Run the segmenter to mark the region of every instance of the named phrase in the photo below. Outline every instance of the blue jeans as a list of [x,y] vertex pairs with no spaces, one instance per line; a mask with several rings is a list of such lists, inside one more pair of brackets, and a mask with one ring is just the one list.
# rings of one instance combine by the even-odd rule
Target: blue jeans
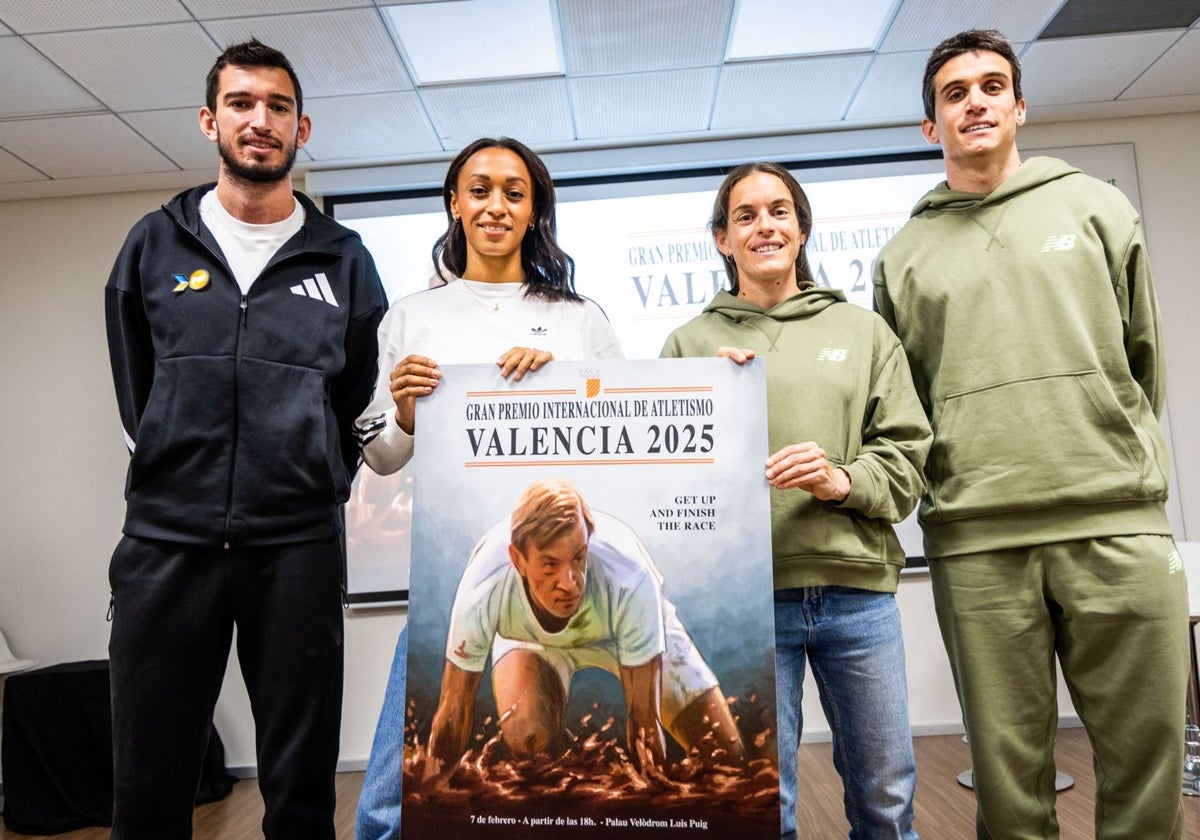
[[398,840],[401,814],[401,790],[403,766],[408,628],[406,623],[399,636],[358,804],[356,837],[360,840]]
[[912,828],[916,773],[908,715],[903,638],[894,595],[832,586],[776,590],[774,598],[778,700],[778,744],[781,791],[781,823],[783,840],[796,839],[797,749],[803,724],[801,703],[806,660],[810,659],[822,706],[832,731],[834,763],[844,785],[844,806],[852,840],[918,837]]

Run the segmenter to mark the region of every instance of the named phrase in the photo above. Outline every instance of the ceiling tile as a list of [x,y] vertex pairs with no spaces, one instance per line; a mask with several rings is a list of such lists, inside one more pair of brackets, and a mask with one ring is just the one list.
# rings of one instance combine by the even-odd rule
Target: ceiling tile
[[1170,31],[1119,35],[1056,39],[1032,43],[1021,59],[1023,94],[1031,109],[1044,105],[1112,101],[1137,79],[1144,69],[1168,50],[1179,35]]
[[1001,3],[994,0],[904,0],[881,45],[881,52],[892,52],[922,50],[929,51],[943,39],[972,28],[997,29],[1013,42],[1032,41],[1061,6],[1062,0],[1007,0]]
[[793,0],[742,0],[737,4],[727,59],[765,58],[873,50],[879,42],[884,28],[891,19],[896,0],[840,0],[836,3],[798,3]]
[[48,176],[36,170],[2,149],[0,149],[0,183],[15,183],[44,180],[48,180]]
[[19,121],[0,122],[0,148],[6,149],[53,178],[65,178],[116,175],[144,172],[176,171],[176,167],[126,125],[112,115],[92,115]]
[[[549,0],[507,0],[503,4],[490,0],[459,0],[452,3],[408,4],[385,7],[384,12],[418,83],[424,84],[537,76],[561,75],[563,71],[556,34],[557,29]],[[448,48],[447,33],[451,33],[456,48]]]
[[181,168],[186,170],[211,168],[215,172],[218,162],[218,155],[215,145],[201,132],[198,121],[198,108],[184,108],[121,114],[121,118],[137,132]]
[[205,77],[219,51],[197,23],[184,23],[28,36],[31,43],[114,111],[149,110],[203,104]]
[[701,131],[707,128],[718,72],[716,68],[693,69],[612,76],[585,77],[571,81],[571,96],[576,114],[577,135],[581,138],[596,138],[610,136],[646,136]]
[[712,128],[718,130],[751,130],[768,127],[797,126],[807,123],[828,123],[840,120],[870,61],[870,56],[817,58],[727,65],[721,74]]
[[306,100],[305,109],[313,121],[313,129],[305,149],[315,161],[363,159],[442,151],[442,147],[424,112],[419,98],[414,91]]
[[1200,29],[1191,29],[1181,38],[1121,95],[1120,99],[1200,94]]
[[[0,86],[0,118],[19,116],[31,116],[101,109],[101,105],[66,74],[19,37],[0,37],[0,79],[10,80]],[[20,80],[19,85],[11,80]]]
[[657,0],[651,3],[640,0],[560,0],[564,54],[570,75],[590,75],[719,65],[723,57],[732,0]]
[[481,136],[510,136],[530,145],[571,140],[574,136],[566,82],[561,78],[463,86],[448,86],[423,89],[421,95],[444,148],[451,150],[459,149]]
[[222,20],[206,22],[205,27],[222,47],[254,37],[285,53],[299,76],[306,98],[412,89],[412,83],[378,13],[371,8],[354,10]]
[[[195,125],[206,74],[223,45],[254,36],[284,51],[296,65],[317,130],[297,158],[298,167],[401,163],[443,157],[481,134],[509,134],[539,146],[563,149],[614,146],[633,149],[671,137],[718,137],[736,144],[738,137],[902,125],[915,129],[920,119],[919,76],[929,51],[942,38],[972,27],[995,27],[1012,39],[1025,64],[1025,90],[1035,118],[1078,119],[1194,111],[1200,98],[1200,14],[1200,0],[1156,0],[1151,5],[1112,0],[843,0],[823,24],[824,6],[791,0],[318,0],[0,0],[0,125],[12,141],[32,144],[0,159],[0,177],[42,178],[39,160],[57,180],[64,171],[79,173],[80,191],[102,183],[91,175],[120,171],[108,183],[158,183],[165,165],[213,173],[217,156]],[[498,60],[515,51],[523,60],[538,26],[556,64],[548,74],[512,78]],[[410,4],[453,19],[440,30],[417,39],[411,53],[388,16],[405,18]],[[1151,32],[1038,39],[1083,10],[1082,25],[1103,27],[1113,14],[1125,15],[1124,25]],[[451,74],[471,74],[472,82],[450,81],[413,88],[412,61],[424,49],[446,60]],[[759,32],[759,51],[818,50],[815,54],[724,60],[745,33]],[[838,25],[848,21],[850,33],[882,45],[877,53],[837,40]],[[108,153],[72,147],[81,126],[103,141]],[[466,37],[462,16],[485,24],[483,36]],[[486,21],[493,11],[518,29],[515,36]],[[115,113],[115,124],[65,120]],[[0,190],[4,194],[43,189],[31,182]],[[869,3],[876,23],[865,23],[862,3]],[[45,186],[57,195],[69,186]]]
[[847,118],[856,120],[865,119],[895,120],[903,118],[918,122],[923,115],[922,92],[922,82],[927,53],[922,51],[876,55],[860,88],[847,111]]
[[50,2],[32,2],[28,0],[0,0],[0,17],[19,34],[131,26],[188,21],[192,18],[178,0],[54,0]]
[[317,11],[364,6],[369,4],[364,0],[257,0],[251,4],[244,0],[180,0],[198,20],[206,20],[239,17],[262,17],[267,15]]
[[1167,29],[1185,29],[1200,17],[1200,0],[1158,0],[1154,2],[1132,3],[1127,0],[1069,0],[1062,7],[1041,34],[1039,38],[1044,39]]

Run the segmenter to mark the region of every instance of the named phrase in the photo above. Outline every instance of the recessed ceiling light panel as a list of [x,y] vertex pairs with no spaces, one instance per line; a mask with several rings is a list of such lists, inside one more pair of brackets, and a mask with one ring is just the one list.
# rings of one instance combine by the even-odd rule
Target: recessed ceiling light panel
[[408,4],[382,7],[385,17],[403,50],[418,84],[428,84],[530,77],[563,74],[563,68],[557,34],[558,26],[549,0],[458,0],[454,2]]
[[878,44],[884,28],[894,15],[898,0],[840,0],[836,3],[798,2],[794,0],[740,0],[735,17],[728,55],[728,60],[745,60],[874,50]]

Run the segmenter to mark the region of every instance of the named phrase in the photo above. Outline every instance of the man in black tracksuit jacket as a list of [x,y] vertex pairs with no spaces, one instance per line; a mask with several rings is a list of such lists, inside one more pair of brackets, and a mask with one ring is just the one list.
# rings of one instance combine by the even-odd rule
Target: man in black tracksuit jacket
[[[214,66],[199,124],[223,156],[217,183],[186,191],[133,226],[105,288],[108,341],[120,413],[131,453],[124,534],[110,565],[113,625],[110,641],[115,770],[113,839],[191,837],[191,807],[236,623],[240,666],[253,707],[266,837],[332,838],[343,675],[341,514],[359,458],[352,423],[371,397],[376,373],[376,330],[387,304],[373,261],[357,235],[324,216],[309,199],[291,191],[290,167],[310,128],[294,72],[283,55],[254,41],[228,49]],[[265,252],[255,244],[258,231],[275,232]]]

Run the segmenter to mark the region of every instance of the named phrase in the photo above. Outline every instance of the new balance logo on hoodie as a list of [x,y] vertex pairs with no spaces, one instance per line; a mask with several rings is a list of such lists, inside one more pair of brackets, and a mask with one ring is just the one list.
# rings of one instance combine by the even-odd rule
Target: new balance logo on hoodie
[[1041,249],[1042,254],[1053,251],[1068,251],[1073,249],[1075,244],[1076,238],[1076,234],[1059,234],[1048,236]]
[[1171,552],[1167,557],[1168,567],[1168,574],[1175,574],[1184,570],[1182,558],[1177,549]]
[[324,302],[335,307],[339,306],[325,275],[321,273],[317,273],[314,278],[307,278],[300,283],[290,288],[291,292],[296,295],[307,297]]

